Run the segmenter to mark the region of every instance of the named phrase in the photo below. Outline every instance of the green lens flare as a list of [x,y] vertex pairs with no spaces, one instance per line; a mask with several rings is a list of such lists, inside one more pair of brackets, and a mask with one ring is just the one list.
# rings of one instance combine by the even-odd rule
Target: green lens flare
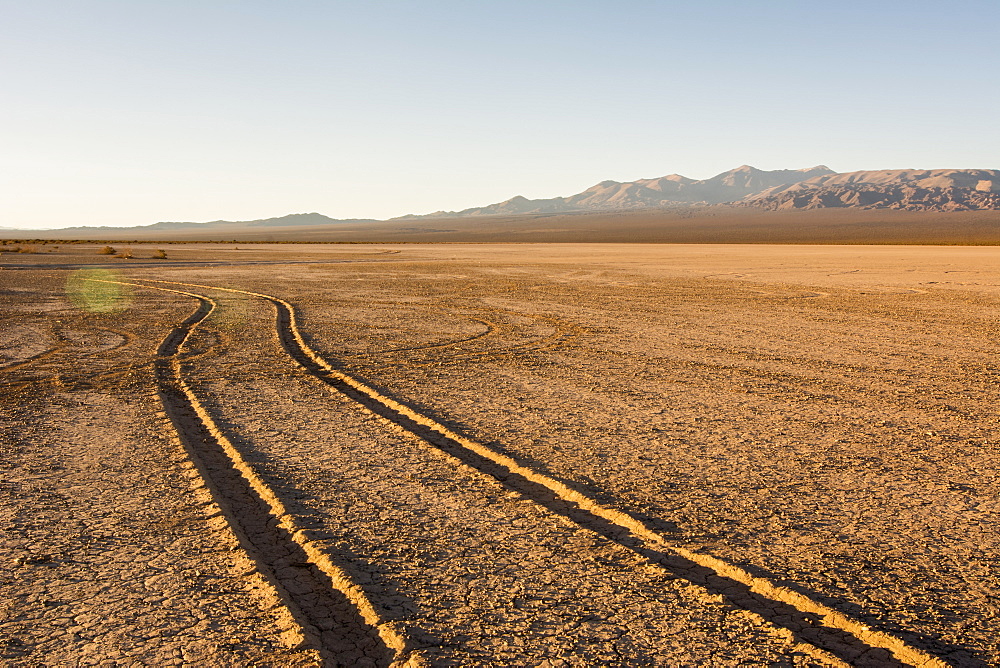
[[223,329],[239,331],[245,328],[250,320],[251,298],[242,296],[228,296],[217,299],[220,307],[213,315],[215,324]]
[[66,284],[66,293],[73,304],[80,309],[96,313],[111,313],[121,311],[127,308],[132,300],[132,292],[129,286],[106,281],[115,281],[119,277],[114,272],[101,269],[87,269],[74,272],[68,278]]

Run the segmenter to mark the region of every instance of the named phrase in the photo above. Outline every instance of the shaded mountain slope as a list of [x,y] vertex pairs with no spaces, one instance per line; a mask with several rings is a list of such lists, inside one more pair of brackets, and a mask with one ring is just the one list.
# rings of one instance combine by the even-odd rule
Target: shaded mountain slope
[[862,171],[820,176],[796,183],[776,186],[744,199],[741,204],[772,210],[831,208],[893,209],[915,211],[1000,210],[1000,170],[943,170],[896,170]]
[[[676,174],[650,179],[643,179],[631,182],[603,181],[575,195],[543,199],[529,199],[519,195],[500,203],[453,212],[437,212],[429,215],[435,217],[527,214],[532,213],[560,213],[609,210],[629,210],[647,208],[659,208],[698,203],[714,204],[734,201],[772,187],[786,185],[834,172],[825,166],[796,170],[760,170],[748,165],[743,166],[703,180],[695,180]],[[425,216],[407,216],[403,218],[419,218]]]

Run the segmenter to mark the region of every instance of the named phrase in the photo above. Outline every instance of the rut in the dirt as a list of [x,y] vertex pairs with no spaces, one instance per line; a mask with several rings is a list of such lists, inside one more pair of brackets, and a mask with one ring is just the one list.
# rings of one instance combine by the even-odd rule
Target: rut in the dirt
[[558,480],[530,468],[509,457],[455,433],[447,427],[336,368],[311,350],[298,329],[293,308],[288,302],[269,295],[213,286],[173,283],[250,295],[269,300],[277,310],[277,335],[288,354],[314,376],[386,420],[407,431],[456,460],[498,480],[508,488],[587,529],[637,553],[676,576],[697,585],[791,633],[801,643],[815,648],[815,655],[837,665],[870,666],[948,666],[946,662],[885,633],[867,627],[800,592],[768,581],[710,555],[674,546],[632,516],[603,505]]
[[308,347],[297,327],[293,307],[283,300],[258,294],[268,300],[276,307],[278,337],[288,354],[313,375],[376,414],[409,432],[464,464],[498,480],[506,487],[585,528],[601,535],[659,565],[672,574],[722,596],[731,603],[791,632],[797,640],[817,648],[819,655],[854,666],[948,666],[946,662],[907,645],[897,638],[867,628],[793,590],[774,585],[713,557],[677,548],[668,548],[660,538],[637,520],[621,512],[605,508],[559,481],[521,465],[508,457],[453,433],[446,427],[334,368]]
[[395,658],[395,650],[388,647],[375,628],[367,623],[347,596],[331,583],[328,575],[315,563],[315,559],[274,512],[258,486],[239,469],[218,437],[218,432],[199,415],[197,400],[183,382],[179,357],[184,343],[193,329],[213,310],[213,303],[201,297],[199,308],[183,323],[169,333],[159,348],[155,368],[163,406],[179,437],[222,513],[263,577],[274,589],[301,629],[303,642],[320,651],[325,666],[388,666]]

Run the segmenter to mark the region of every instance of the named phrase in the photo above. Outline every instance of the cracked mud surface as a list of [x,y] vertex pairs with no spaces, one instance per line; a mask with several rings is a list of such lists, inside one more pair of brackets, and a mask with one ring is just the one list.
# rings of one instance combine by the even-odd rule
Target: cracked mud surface
[[[245,546],[212,508],[186,454],[161,416],[153,365],[161,341],[199,305],[196,299],[155,289],[157,285],[210,296],[218,306],[190,336],[179,371],[222,433],[318,548],[356,585],[381,625],[406,638],[405,657],[437,665],[820,665],[833,659],[788,633],[778,612],[766,619],[629,549],[627,544],[441,451],[301,369],[277,340],[272,304],[247,295],[149,282],[174,281],[268,293],[293,304],[306,342],[333,365],[436,421],[649,526],[673,545],[718,557],[955,666],[997,663],[996,496],[998,252],[988,248],[612,246],[447,246],[354,247],[258,249],[249,259],[323,259],[323,264],[135,268],[117,272],[117,280],[143,284],[119,295],[130,305],[120,312],[88,313],[63,294],[69,269],[0,271],[0,363],[5,476],[3,558],[14,567],[0,583],[7,608],[0,624],[2,661],[16,665],[118,662],[206,665],[303,665],[347,663],[329,629],[319,629],[314,648],[293,649],[288,609],[314,606],[307,592],[282,592],[266,582],[272,563]],[[851,665],[887,665],[885,650],[827,649]],[[188,260],[227,258],[224,248],[192,247]],[[389,661],[372,649],[371,666]]]
[[[160,410],[150,364],[158,340],[142,330],[166,327],[190,308],[153,296],[138,308],[113,315],[81,313],[66,301],[61,277],[34,276],[24,285],[4,283],[3,326],[6,339],[2,353],[14,362],[32,342],[58,349],[59,353],[7,372],[2,381],[0,463],[2,467],[0,555],[0,664],[14,666],[115,665],[312,665],[313,653],[290,651],[278,641],[281,632],[268,609],[273,605],[259,583],[248,575],[231,536],[210,527],[191,485],[190,466],[180,448],[169,442],[155,415]],[[102,334],[114,327],[132,342],[123,348],[108,345],[121,339]],[[67,336],[67,331],[95,332],[84,336]],[[33,308],[36,304],[47,305],[40,315]]]
[[[710,655],[721,666],[754,656],[776,663],[788,662],[786,643],[766,629],[693,588],[668,577],[621,548],[587,532],[478,473],[455,464],[359,410],[355,404],[276,362],[272,341],[241,341],[254,351],[255,364],[235,361],[224,377],[199,383],[195,391],[205,397],[260,471],[296,505],[294,513],[322,531],[321,538],[378,605],[384,617],[398,622],[421,655],[436,665],[510,665],[532,660],[570,660],[587,664],[652,664],[655,660],[684,665]],[[274,316],[265,310],[260,322],[267,323]],[[237,409],[232,397],[243,396]]]

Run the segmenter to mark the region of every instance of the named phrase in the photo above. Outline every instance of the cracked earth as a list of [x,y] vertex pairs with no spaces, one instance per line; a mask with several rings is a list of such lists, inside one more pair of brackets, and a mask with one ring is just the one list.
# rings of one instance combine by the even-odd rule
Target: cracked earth
[[110,263],[85,246],[0,258],[0,387],[2,488],[0,660],[6,665],[321,665],[980,666],[1000,662],[996,519],[998,251],[991,248],[552,245],[232,246],[172,245],[169,260]]

